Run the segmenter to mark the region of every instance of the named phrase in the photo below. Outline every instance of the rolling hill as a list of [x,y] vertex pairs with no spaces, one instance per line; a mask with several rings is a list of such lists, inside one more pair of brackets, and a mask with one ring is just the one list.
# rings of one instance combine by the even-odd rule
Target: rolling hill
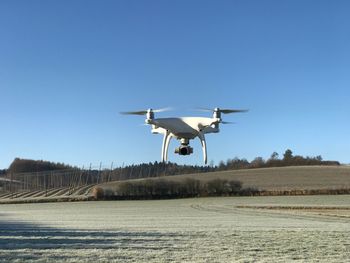
[[[204,183],[210,180],[216,179],[231,180],[236,180],[242,182],[244,187],[249,187],[256,188],[260,190],[271,191],[298,190],[343,189],[350,189],[350,166],[292,166],[288,167],[263,168],[253,169],[234,170],[215,172],[191,174],[150,178],[150,180],[157,180],[164,179],[172,181],[182,181],[188,178],[196,179]],[[113,191],[117,190],[118,186],[121,182],[112,182],[100,185],[104,189],[108,189]],[[137,181],[144,180],[146,179],[136,179],[128,181]]]

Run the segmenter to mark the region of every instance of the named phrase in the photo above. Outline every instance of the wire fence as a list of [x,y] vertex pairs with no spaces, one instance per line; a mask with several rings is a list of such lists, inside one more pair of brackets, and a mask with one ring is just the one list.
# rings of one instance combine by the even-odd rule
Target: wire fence
[[90,165],[87,169],[83,167],[71,169],[46,171],[37,172],[15,173],[10,173],[5,176],[0,178],[0,192],[18,192],[23,191],[46,190],[61,188],[76,188],[87,185],[104,183],[114,181],[125,180],[129,178],[136,177],[132,170],[126,170],[122,167],[113,169],[113,163],[109,166],[102,166],[102,164],[95,166]]
[[81,187],[97,184],[123,180],[144,178],[159,177],[178,174],[199,173],[213,171],[217,168],[213,167],[203,166],[178,165],[175,163],[165,163],[161,162],[134,164],[115,168],[113,162],[109,165],[102,165],[102,162],[98,165],[92,166],[92,164],[86,167],[55,170],[35,172],[16,173],[8,172],[4,177],[0,177],[0,193],[3,192],[9,193],[28,191],[39,191],[63,188],[75,189]]

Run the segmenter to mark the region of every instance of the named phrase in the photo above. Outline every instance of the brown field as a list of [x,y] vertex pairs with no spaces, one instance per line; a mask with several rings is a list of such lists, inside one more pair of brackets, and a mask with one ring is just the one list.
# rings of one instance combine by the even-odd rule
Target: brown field
[[[152,178],[152,180],[157,180],[161,178],[166,180],[179,181],[189,178],[200,180],[202,183],[214,179],[238,180],[243,183],[243,187],[253,187],[261,190],[270,191],[315,190],[350,189],[350,166],[294,166],[292,167],[287,167],[265,168],[254,169],[234,170],[217,172],[171,176]],[[101,185],[104,189],[117,189],[119,182],[113,182]],[[145,180],[143,179],[134,179],[137,180]]]

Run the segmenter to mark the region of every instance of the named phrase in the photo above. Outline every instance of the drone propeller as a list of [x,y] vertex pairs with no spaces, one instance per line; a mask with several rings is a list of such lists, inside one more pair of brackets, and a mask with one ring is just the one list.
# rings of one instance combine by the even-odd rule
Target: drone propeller
[[224,109],[216,108],[212,109],[206,108],[196,108],[199,110],[209,112],[218,112],[226,114],[233,113],[246,112],[249,110],[243,109],[245,110],[239,109]]
[[120,112],[121,114],[126,115],[143,115],[147,114],[147,111],[129,111],[127,112]]
[[144,110],[138,111],[134,111],[120,112],[121,114],[126,115],[145,115],[149,112],[153,112],[155,113],[167,111],[171,110],[173,108],[168,107],[167,108],[153,109]]
[[237,122],[230,122],[222,121],[219,123],[224,124],[235,124]]
[[220,109],[219,111],[222,113],[226,114],[233,113],[248,112],[248,110],[246,109],[240,110],[242,109]]

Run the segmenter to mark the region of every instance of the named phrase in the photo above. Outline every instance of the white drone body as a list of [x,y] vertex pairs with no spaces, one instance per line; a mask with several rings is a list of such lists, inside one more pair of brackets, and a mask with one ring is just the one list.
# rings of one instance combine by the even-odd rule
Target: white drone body
[[166,162],[168,158],[168,149],[171,138],[175,138],[181,142],[181,145],[175,149],[175,153],[182,155],[189,155],[193,152],[193,148],[189,146],[189,141],[198,137],[201,143],[202,147],[204,163],[207,164],[207,149],[205,137],[205,134],[210,133],[219,133],[219,124],[221,123],[225,124],[230,123],[222,121],[221,117],[221,113],[245,112],[247,110],[232,110],[215,108],[213,111],[213,118],[203,117],[183,117],[161,118],[154,118],[154,112],[160,112],[165,110],[156,110],[148,109],[147,111],[123,112],[122,114],[146,115],[145,123],[151,125],[153,134],[163,134],[163,139],[161,157],[161,162]]

